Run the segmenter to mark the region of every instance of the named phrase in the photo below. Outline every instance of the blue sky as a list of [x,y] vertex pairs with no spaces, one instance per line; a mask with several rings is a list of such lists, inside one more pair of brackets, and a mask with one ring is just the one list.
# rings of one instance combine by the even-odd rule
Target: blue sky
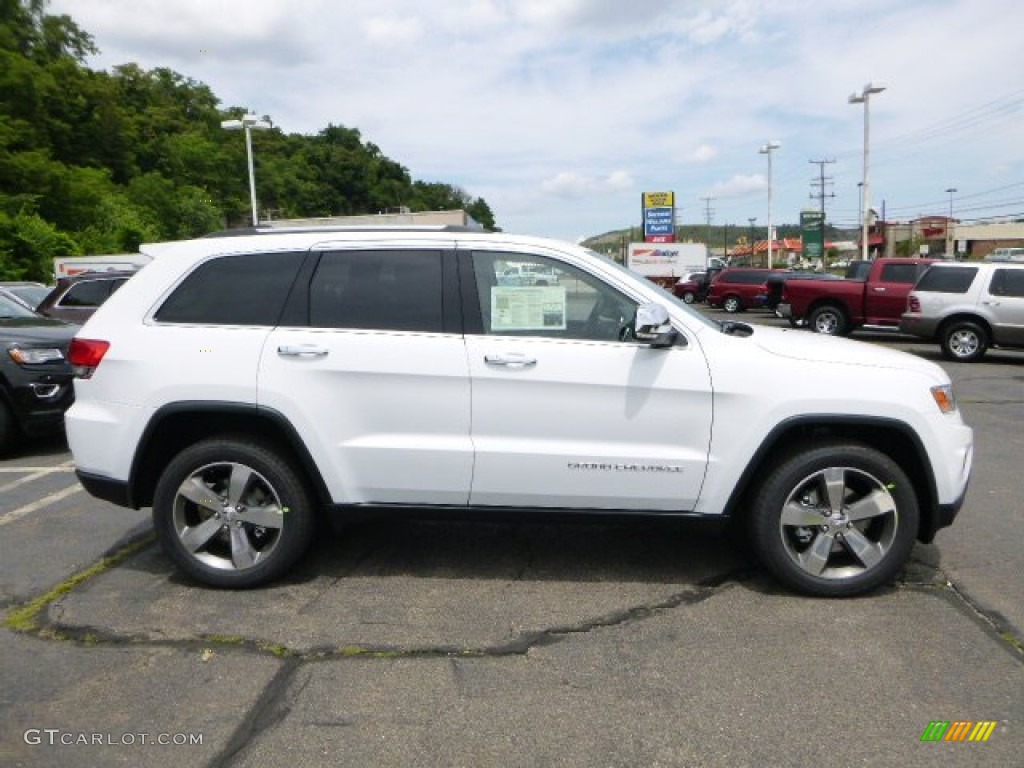
[[[267,115],[285,132],[314,133],[331,123],[354,127],[418,179],[453,183],[487,200],[505,230],[572,240],[639,223],[641,192],[675,190],[681,223],[703,223],[709,196],[713,224],[767,222],[767,160],[757,149],[771,139],[782,144],[773,156],[774,222],[797,222],[801,208],[816,207],[810,182],[819,172],[810,161],[826,159],[828,221],[856,227],[862,171],[863,105],[849,105],[847,97],[870,81],[887,87],[870,101],[872,206],[895,220],[948,212],[951,187],[956,217],[974,219],[1024,213],[1024,4],[1016,0],[737,0],[733,1],[569,0],[210,0],[52,0],[50,13],[68,13],[93,36],[102,53],[89,63],[100,70],[131,61],[147,68],[165,66],[209,85],[224,103]],[[254,141],[259,183],[259,136]]]

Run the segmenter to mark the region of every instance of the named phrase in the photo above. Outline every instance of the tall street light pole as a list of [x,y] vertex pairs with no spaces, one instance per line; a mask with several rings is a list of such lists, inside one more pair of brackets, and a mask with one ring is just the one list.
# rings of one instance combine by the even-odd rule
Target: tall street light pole
[[947,237],[946,248],[946,253],[947,257],[956,257],[955,245],[953,215],[953,195],[959,190],[951,187],[945,190],[949,195],[949,216],[946,228]]
[[880,93],[886,89],[885,85],[867,83],[860,94],[855,93],[850,95],[848,100],[850,104],[863,103],[864,107],[863,154],[863,213],[861,225],[861,255],[863,260],[868,260],[868,221],[870,217],[870,182],[869,177],[870,137],[869,102],[870,104],[870,95]]
[[748,217],[749,229],[749,235],[750,261],[750,265],[753,266],[754,242],[754,226],[756,221],[756,217]]
[[258,227],[258,217],[254,175],[254,169],[251,136],[251,130],[266,130],[273,127],[269,122],[261,120],[254,114],[244,114],[240,120],[226,120],[221,122],[221,128],[228,130],[244,130],[247,156],[249,185],[252,211],[252,227]]
[[773,261],[772,201],[773,200],[772,179],[772,151],[782,147],[778,141],[769,141],[760,148],[759,153],[767,155],[768,162],[768,243],[767,260],[767,265],[769,269],[772,267]]

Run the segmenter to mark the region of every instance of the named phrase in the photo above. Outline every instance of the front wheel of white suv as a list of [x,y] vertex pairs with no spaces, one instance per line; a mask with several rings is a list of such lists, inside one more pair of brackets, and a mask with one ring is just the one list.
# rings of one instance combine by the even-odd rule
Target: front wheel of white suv
[[917,533],[919,512],[916,494],[908,477],[892,459],[871,447],[855,443],[823,442],[801,448],[773,466],[756,495],[750,520],[753,548],[766,568],[780,581],[797,590],[815,596],[848,596],[866,592],[892,580],[909,556]]
[[168,555],[188,575],[202,583],[221,588],[248,588],[262,585],[284,574],[308,550],[314,531],[314,507],[301,478],[292,465],[269,446],[243,438],[224,437],[202,441],[183,450],[167,466],[157,483],[153,504],[153,519],[157,536]]

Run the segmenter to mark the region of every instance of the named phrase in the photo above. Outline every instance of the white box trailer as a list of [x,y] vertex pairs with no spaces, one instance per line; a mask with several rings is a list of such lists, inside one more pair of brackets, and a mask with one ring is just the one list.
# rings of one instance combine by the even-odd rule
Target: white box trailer
[[88,271],[107,271],[136,270],[140,269],[152,260],[152,257],[141,253],[133,254],[116,254],[70,257],[55,257],[54,262],[54,271],[56,278],[71,276]]
[[685,273],[705,269],[708,264],[708,249],[704,243],[629,243],[627,253],[626,266],[640,275],[669,288]]

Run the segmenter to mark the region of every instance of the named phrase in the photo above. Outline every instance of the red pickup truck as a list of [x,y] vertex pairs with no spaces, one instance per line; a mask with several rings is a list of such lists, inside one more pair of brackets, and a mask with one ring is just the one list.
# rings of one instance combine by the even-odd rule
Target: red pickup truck
[[920,274],[935,259],[917,258],[880,258],[871,263],[863,279],[786,281],[777,310],[779,316],[788,318],[795,326],[806,322],[814,332],[833,335],[846,335],[857,328],[866,325],[898,328],[901,315],[905,310],[908,295]]

